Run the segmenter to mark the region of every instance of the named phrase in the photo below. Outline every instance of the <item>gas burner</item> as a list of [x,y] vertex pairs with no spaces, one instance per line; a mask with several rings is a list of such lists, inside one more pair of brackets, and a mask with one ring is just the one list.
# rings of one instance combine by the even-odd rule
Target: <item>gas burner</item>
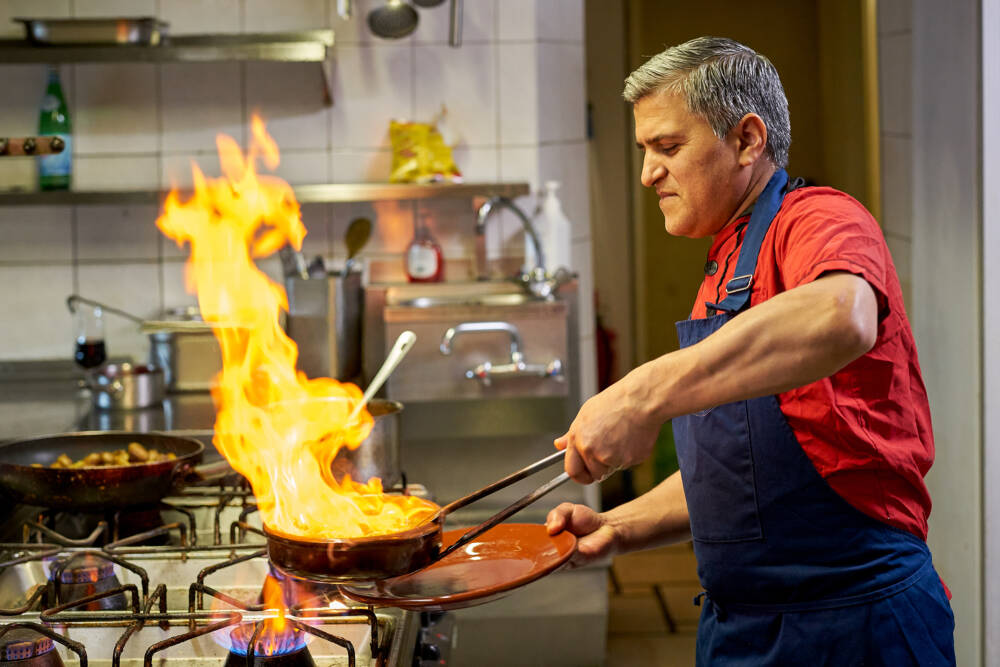
[[[276,630],[274,618],[257,624],[245,623],[238,626],[230,632],[231,649],[225,664],[228,667],[242,667],[248,665],[248,647],[255,633],[258,635],[254,644],[254,656],[252,662],[253,667],[297,667],[302,666],[309,667],[315,664],[306,646],[306,633],[286,621],[283,630]],[[258,632],[258,626],[262,626]]]
[[[83,553],[55,560],[51,563],[50,578],[54,583],[58,574],[57,603],[63,604],[113,589],[122,586],[114,571],[113,563],[92,553]],[[128,604],[124,593],[117,593],[74,608],[80,611],[127,610]]]
[[60,667],[64,664],[55,648],[53,640],[29,628],[15,628],[0,637],[0,665],[12,667]]

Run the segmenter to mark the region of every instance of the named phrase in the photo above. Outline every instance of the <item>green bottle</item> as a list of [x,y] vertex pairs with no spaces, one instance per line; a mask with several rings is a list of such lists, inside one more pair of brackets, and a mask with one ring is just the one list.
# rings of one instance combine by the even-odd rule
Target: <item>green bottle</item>
[[50,66],[46,91],[41,104],[39,127],[39,135],[44,136],[58,135],[65,141],[65,148],[61,153],[39,157],[39,185],[41,190],[66,190],[70,188],[72,158],[71,123],[57,68]]

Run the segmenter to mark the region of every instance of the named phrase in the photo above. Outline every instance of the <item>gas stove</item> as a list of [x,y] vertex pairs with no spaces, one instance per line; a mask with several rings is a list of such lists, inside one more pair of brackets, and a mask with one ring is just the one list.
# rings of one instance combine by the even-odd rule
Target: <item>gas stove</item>
[[[244,486],[192,487],[138,516],[121,512],[105,516],[87,517],[44,512],[23,521],[21,541],[0,544],[0,667],[34,667],[44,665],[371,665],[390,666],[419,664],[428,647],[419,645],[421,615],[392,608],[375,609],[342,599],[335,586],[316,584],[279,586],[288,611],[263,603],[265,581],[280,574],[271,571],[266,555],[266,547],[253,496]],[[406,490],[426,493],[417,484]]]

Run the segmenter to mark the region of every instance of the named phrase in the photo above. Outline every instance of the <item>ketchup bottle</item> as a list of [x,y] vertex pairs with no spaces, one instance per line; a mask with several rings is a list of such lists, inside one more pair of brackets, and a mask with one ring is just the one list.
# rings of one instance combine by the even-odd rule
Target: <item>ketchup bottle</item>
[[413,239],[406,250],[405,259],[405,268],[407,277],[410,282],[439,282],[443,280],[444,270],[443,254],[440,246],[432,236],[421,218],[416,225]]

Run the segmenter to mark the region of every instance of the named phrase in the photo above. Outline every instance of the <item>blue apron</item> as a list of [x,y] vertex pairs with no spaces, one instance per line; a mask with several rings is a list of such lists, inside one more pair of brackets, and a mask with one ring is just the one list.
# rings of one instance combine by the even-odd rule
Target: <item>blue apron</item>
[[[876,520],[853,508],[826,483],[804,452],[773,395],[727,404],[672,420],[701,584],[705,590],[697,641],[697,665],[712,665],[905,666],[954,665],[953,614],[925,542],[916,536]],[[676,324],[682,348],[704,339],[747,307],[761,243],[784,198],[788,175],[779,169],[756,202],[725,299],[720,304],[706,304],[720,314]]]

